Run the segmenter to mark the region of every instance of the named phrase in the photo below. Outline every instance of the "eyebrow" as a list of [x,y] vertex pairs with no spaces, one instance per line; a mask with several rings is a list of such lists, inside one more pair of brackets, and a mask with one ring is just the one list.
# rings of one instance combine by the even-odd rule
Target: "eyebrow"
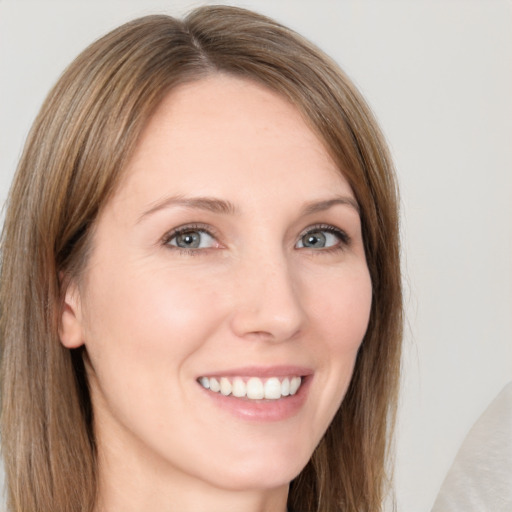
[[334,198],[320,201],[314,201],[309,203],[304,207],[303,212],[306,215],[308,215],[327,210],[337,205],[344,205],[352,207],[359,215],[360,211],[359,205],[356,200],[352,197],[348,196],[339,196]]
[[228,201],[216,198],[206,197],[197,197],[171,196],[156,202],[146,211],[140,216],[139,221],[148,216],[160,210],[172,207],[181,207],[191,209],[198,209],[215,213],[226,214],[234,214],[238,213],[236,206],[232,203]]
[[[181,207],[191,209],[197,209],[225,215],[234,215],[239,213],[238,209],[232,202],[212,197],[197,197],[171,196],[163,199],[155,203],[139,217],[138,223],[144,218],[160,210],[173,207]],[[310,215],[319,212],[325,211],[337,205],[344,205],[349,206],[355,210],[359,215],[360,211],[359,206],[355,199],[349,196],[339,196],[334,198],[318,201],[313,201],[306,204],[303,210],[303,215]]]

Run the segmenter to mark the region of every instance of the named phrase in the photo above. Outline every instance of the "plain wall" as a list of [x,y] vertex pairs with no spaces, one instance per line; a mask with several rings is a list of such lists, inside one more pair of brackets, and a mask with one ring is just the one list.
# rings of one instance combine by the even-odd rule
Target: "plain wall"
[[[407,322],[405,343],[403,388],[397,439],[396,487],[399,512],[421,512],[430,510],[440,485],[467,431],[490,401],[512,377],[512,94],[512,2],[504,0],[400,0],[280,0],[229,1],[268,14],[307,36],[337,60],[359,86],[374,109],[392,148],[401,185],[404,276]],[[0,0],[0,201],[3,205],[26,134],[44,97],[65,66],[90,42],[119,24],[137,16],[157,12],[180,14],[201,2],[140,0],[106,1]]]

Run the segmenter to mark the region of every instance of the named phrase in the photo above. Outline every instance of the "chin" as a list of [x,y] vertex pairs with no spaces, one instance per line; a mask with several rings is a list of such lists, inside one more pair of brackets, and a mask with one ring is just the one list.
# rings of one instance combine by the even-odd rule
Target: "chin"
[[215,478],[215,485],[231,491],[236,491],[266,489],[278,488],[289,484],[302,470],[308,462],[311,454],[309,452],[299,457],[296,448],[294,453],[278,454],[275,450],[265,456],[263,449],[257,458],[245,457],[236,457],[231,460],[225,459],[223,467],[211,472],[210,478]]

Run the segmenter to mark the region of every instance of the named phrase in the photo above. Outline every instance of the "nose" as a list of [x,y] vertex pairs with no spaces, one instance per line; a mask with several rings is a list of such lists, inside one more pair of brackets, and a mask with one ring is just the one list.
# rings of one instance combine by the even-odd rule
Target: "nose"
[[231,327],[234,333],[239,337],[247,339],[260,339],[275,342],[282,342],[295,338],[303,327],[306,317],[302,302],[302,296],[299,276],[293,270],[283,254],[276,256],[268,255],[252,258],[239,268],[238,277],[234,294],[235,302],[231,319]]

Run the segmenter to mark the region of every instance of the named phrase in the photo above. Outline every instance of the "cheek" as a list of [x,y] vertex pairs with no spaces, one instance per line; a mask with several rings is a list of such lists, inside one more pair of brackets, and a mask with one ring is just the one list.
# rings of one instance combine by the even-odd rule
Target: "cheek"
[[360,266],[325,281],[322,292],[317,286],[311,308],[316,336],[312,336],[311,341],[314,347],[312,351],[317,359],[319,384],[321,390],[318,410],[325,413],[318,419],[325,429],[339,406],[345,394],[351,379],[356,358],[367,329],[372,303],[372,289],[370,277],[366,267]]
[[333,274],[324,280],[323,286],[312,287],[313,292],[310,309],[317,325],[323,332],[328,344],[333,351],[348,352],[357,351],[367,329],[372,303],[372,288],[370,276],[366,267],[362,265],[353,269],[349,268],[337,275]]
[[[175,273],[171,276],[158,272],[148,272],[135,268],[123,272],[119,267],[115,273],[99,272],[91,276],[88,295],[85,303],[86,319],[86,345],[93,368],[105,387],[118,384],[123,387],[123,380],[131,387],[134,394],[152,386],[165,385],[179,377],[180,372],[187,371],[188,358],[201,348],[210,333],[215,330],[222,315],[216,291],[180,276]],[[132,377],[137,373],[137,383]],[[166,379],[160,384],[157,379]]]
[[[216,296],[213,290],[206,288],[198,283],[175,274],[167,275],[162,272],[133,268],[106,276],[104,272],[98,272],[87,286],[91,291],[85,303],[86,317],[91,320],[88,324],[92,339],[100,339],[104,336],[115,338],[122,344],[139,342],[147,345],[152,340],[164,339],[168,343],[171,339],[180,342],[180,336],[188,332],[188,338],[208,320],[208,314],[216,304]],[[172,343],[177,346],[182,343]]]
[[89,285],[90,292],[85,303],[87,323],[86,347],[90,362],[89,379],[96,416],[108,424],[115,417],[114,425],[123,425],[142,439],[166,439],[170,432],[180,428],[180,413],[188,410],[186,383],[190,381],[194,362],[222,317],[214,290],[175,273],[148,271],[132,266],[130,270],[92,273]]

